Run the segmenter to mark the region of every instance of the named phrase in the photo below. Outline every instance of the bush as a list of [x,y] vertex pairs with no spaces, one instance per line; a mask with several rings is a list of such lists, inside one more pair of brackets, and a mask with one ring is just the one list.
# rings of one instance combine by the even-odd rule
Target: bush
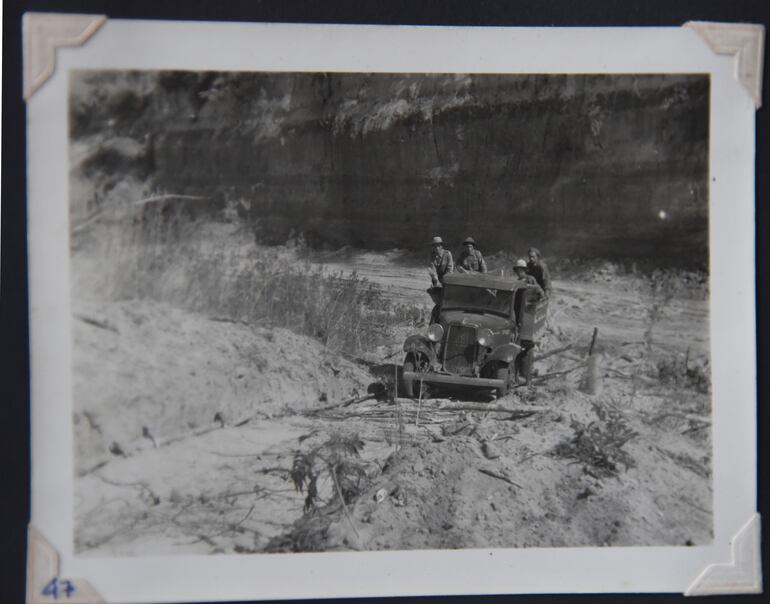
[[328,440],[306,452],[295,452],[290,476],[296,490],[307,494],[304,505],[305,513],[314,510],[319,502],[318,479],[325,475],[330,477],[334,486],[332,498],[328,503],[349,503],[359,495],[366,486],[367,478],[365,467],[360,458],[360,452],[365,444],[357,434],[348,435],[334,434]]
[[615,408],[595,403],[593,407],[599,421],[593,421],[587,424],[574,419],[570,422],[574,433],[572,437],[557,444],[553,451],[558,456],[572,459],[583,464],[586,471],[600,477],[614,476],[618,474],[620,464],[627,469],[635,465],[633,458],[622,448],[626,443],[637,435],[629,426],[623,414]]
[[658,379],[664,384],[687,388],[691,389],[703,394],[708,394],[710,390],[711,379],[710,378],[710,367],[708,361],[700,362],[689,362],[686,358],[681,361],[676,357],[663,357],[657,361],[656,368],[657,366]]

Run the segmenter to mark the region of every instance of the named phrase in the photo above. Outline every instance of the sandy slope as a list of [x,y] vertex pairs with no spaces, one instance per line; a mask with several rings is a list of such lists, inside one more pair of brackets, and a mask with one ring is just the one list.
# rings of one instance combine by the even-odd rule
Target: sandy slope
[[[445,401],[490,401],[486,393],[440,392],[427,403],[419,422],[388,400],[370,401],[310,417],[300,412],[345,399],[378,380],[391,385],[402,337],[367,354],[369,365],[355,364],[325,350],[319,343],[284,330],[222,321],[146,301],[76,300],[75,309],[76,550],[85,555],[112,555],[235,552],[304,549],[378,549],[604,545],[703,544],[711,539],[710,397],[687,384],[662,384],[656,373],[656,360],[666,356],[702,364],[708,345],[706,302],[675,298],[654,330],[651,350],[644,341],[648,301],[631,280],[605,282],[557,281],[551,330],[541,347],[547,351],[575,341],[575,349],[539,363],[540,375],[568,370],[583,358],[592,327],[599,326],[603,392],[593,397],[579,391],[580,369],[516,391],[499,403],[524,408],[533,404],[546,410],[515,420],[503,414],[430,410]],[[368,479],[360,496],[350,503],[350,519],[335,505],[302,517],[304,493],[297,493],[287,475],[295,451],[306,451],[336,433],[360,435]],[[326,258],[329,270],[352,270],[385,286],[393,300],[426,306],[424,269],[393,254],[370,254]],[[576,425],[607,424],[596,415],[604,410],[635,434],[622,448],[627,454],[612,472],[555,451],[576,436]],[[320,503],[335,499],[329,477],[319,483]],[[416,442],[399,443],[392,435],[399,427]],[[385,485],[390,494],[377,504],[374,495]],[[484,443],[490,443],[498,456],[484,454]],[[483,471],[508,477],[514,485]]]

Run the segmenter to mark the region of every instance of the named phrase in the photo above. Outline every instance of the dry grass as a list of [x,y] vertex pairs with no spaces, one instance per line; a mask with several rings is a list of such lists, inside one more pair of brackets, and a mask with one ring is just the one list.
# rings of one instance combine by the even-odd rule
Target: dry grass
[[182,211],[172,212],[165,208],[133,219],[127,218],[113,225],[101,225],[88,234],[88,245],[80,252],[93,260],[90,268],[82,270],[88,290],[111,299],[151,299],[219,319],[284,327],[303,335],[314,337],[332,349],[355,354],[369,349],[385,336],[393,320],[410,320],[403,308],[393,307],[382,294],[381,287],[354,274],[330,273],[318,265],[311,265],[303,251],[291,246],[264,247],[256,244],[247,230],[236,225],[187,218]]

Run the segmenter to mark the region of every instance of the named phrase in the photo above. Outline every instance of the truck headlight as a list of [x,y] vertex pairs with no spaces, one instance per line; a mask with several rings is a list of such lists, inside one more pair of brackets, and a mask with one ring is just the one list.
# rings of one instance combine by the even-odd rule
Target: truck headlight
[[443,328],[439,323],[435,323],[429,327],[428,333],[428,337],[430,341],[434,342],[438,342],[442,340],[444,332]]
[[477,333],[477,342],[482,346],[486,346],[491,343],[492,338],[493,334],[491,330],[487,328],[480,328]]

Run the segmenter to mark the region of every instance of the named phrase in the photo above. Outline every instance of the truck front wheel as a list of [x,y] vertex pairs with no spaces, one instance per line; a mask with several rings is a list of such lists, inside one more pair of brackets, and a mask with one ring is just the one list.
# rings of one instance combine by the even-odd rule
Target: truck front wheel
[[[403,377],[402,382],[403,382],[404,390],[405,397],[410,398],[414,398],[415,392],[414,383],[413,379],[408,379],[405,377]],[[403,371],[402,375],[407,372],[415,372],[415,365],[413,360],[410,358],[404,361],[402,371]]]
[[522,350],[517,357],[515,362],[516,368],[517,382],[529,383],[533,369],[534,359],[533,345],[527,345]]

